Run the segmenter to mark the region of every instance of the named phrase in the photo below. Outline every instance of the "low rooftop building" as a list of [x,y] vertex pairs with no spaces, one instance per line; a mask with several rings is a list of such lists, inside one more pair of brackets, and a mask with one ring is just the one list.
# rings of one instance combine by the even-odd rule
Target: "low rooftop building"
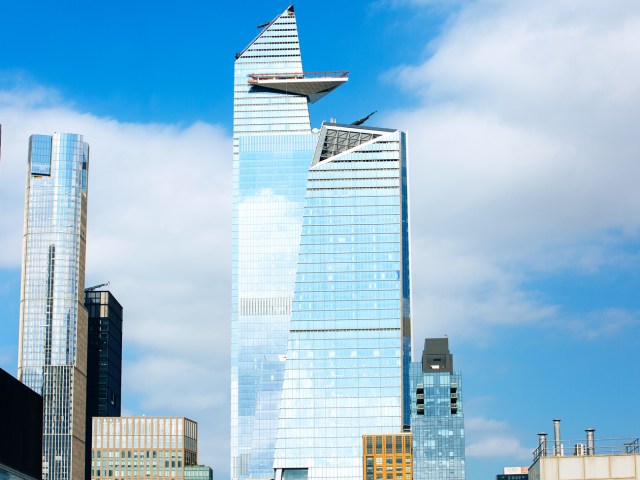
[[197,465],[197,422],[184,417],[157,417],[136,416],[132,417],[94,417],[92,429],[92,460],[91,480],[114,480],[118,479],[137,480],[163,480],[167,479],[184,480],[186,470],[189,476],[201,473],[186,467]]
[[595,439],[595,429],[586,429],[584,439],[574,440],[563,440],[560,435],[560,420],[554,420],[554,438],[553,443],[547,442],[546,433],[539,433],[539,447],[533,452],[534,458],[533,463],[529,469],[529,480],[640,480],[640,438],[612,439]]

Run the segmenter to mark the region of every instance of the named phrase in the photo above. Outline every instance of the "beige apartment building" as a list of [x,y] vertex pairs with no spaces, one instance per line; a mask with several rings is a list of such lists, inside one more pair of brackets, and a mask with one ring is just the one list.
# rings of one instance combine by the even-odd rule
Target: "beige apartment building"
[[184,417],[93,417],[91,468],[91,478],[95,480],[133,480],[137,479],[152,480],[184,480],[186,466],[197,465],[197,422]]

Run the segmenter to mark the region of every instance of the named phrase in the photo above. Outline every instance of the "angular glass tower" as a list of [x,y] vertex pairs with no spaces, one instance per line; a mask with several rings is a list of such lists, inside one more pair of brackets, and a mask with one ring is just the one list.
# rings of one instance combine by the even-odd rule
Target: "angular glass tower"
[[327,75],[308,76],[303,74],[294,9],[290,7],[265,26],[257,37],[241,52],[236,55],[234,90],[232,320],[231,397],[231,478],[272,478],[275,440],[293,297],[307,174],[317,140],[310,128],[308,105],[346,81],[346,71],[339,77]]
[[426,339],[421,362],[411,363],[411,428],[413,439],[414,480],[465,480],[465,441],[462,396],[461,373],[453,371],[453,357],[449,351],[447,338]]
[[18,379],[43,396],[43,428],[42,479],[47,480],[61,480],[82,478],[84,473],[86,374],[87,344],[87,312],[84,306],[84,295],[87,195],[89,147],[80,134],[53,134],[30,136],[27,172],[20,313],[20,331],[18,369]]
[[362,435],[367,434],[400,433],[409,422],[409,378],[410,350],[409,274],[405,134],[396,130],[324,124],[311,166],[307,185],[293,305],[275,454],[276,479],[303,478],[323,479],[336,478],[357,480],[362,477]]
[[260,34],[236,57],[234,91],[234,165],[231,402],[231,478],[360,478],[362,474],[362,434],[401,433],[410,420],[409,389],[410,342],[408,227],[405,133],[394,130],[331,123],[311,132],[307,106],[347,81],[346,72],[303,73],[293,6],[264,26]]

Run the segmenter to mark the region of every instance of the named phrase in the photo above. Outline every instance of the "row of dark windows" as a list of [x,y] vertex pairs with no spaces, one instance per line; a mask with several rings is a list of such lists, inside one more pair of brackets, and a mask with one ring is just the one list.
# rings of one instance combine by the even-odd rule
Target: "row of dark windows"
[[409,435],[398,435],[396,436],[390,435],[384,436],[365,436],[365,448],[366,454],[374,454],[374,443],[375,445],[375,454],[410,454],[412,450],[412,437]]

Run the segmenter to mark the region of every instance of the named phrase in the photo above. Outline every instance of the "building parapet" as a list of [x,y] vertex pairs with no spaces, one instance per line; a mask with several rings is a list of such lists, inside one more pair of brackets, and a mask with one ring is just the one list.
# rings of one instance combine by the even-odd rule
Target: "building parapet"
[[546,441],[541,441],[538,447],[533,451],[533,463],[537,462],[541,456],[576,456],[599,455],[617,455],[640,454],[640,437],[638,438],[623,438],[601,439],[593,440],[591,446],[588,438],[576,440]]
[[249,79],[249,83],[257,83],[261,80],[292,79],[326,78],[343,78],[347,77],[349,72],[344,70],[340,70],[338,71],[304,72],[290,72],[270,73],[248,74]]

